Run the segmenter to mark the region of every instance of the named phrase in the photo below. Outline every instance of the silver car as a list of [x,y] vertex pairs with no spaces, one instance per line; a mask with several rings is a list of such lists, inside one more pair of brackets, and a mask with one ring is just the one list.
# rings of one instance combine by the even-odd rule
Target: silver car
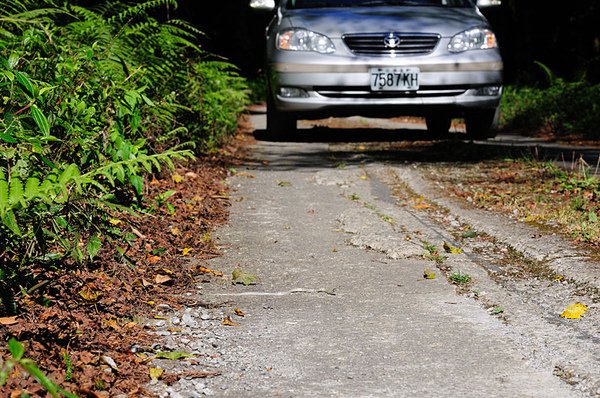
[[267,131],[274,136],[296,130],[297,119],[316,119],[325,117],[358,115],[375,117],[410,116],[424,117],[429,132],[435,137],[447,134],[452,118],[464,118],[467,138],[480,139],[492,137],[497,124],[502,86],[503,64],[496,38],[487,21],[472,0],[280,0],[275,16],[267,29],[267,66],[269,86],[267,106]]

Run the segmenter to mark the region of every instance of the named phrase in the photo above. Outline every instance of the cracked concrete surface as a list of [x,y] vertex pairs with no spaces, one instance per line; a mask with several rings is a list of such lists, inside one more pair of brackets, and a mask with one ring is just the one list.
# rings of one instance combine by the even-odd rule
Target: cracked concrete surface
[[[458,207],[426,183],[413,165],[338,153],[336,145],[321,143],[259,142],[253,150],[254,160],[243,170],[255,178],[231,177],[232,198],[231,221],[216,234],[224,255],[210,261],[209,266],[230,276],[235,267],[259,276],[257,285],[233,285],[228,281],[199,285],[197,299],[213,304],[208,308],[194,308],[171,314],[156,328],[167,348],[196,353],[196,361],[164,361],[160,366],[182,369],[220,370],[221,376],[206,379],[184,378],[170,387],[157,382],[150,386],[164,397],[222,396],[241,397],[509,397],[573,397],[600,396],[600,317],[594,292],[575,284],[557,283],[537,277],[514,279],[496,277],[487,259],[515,248],[536,259],[549,257],[538,239],[531,243],[515,223]],[[468,224],[499,239],[493,243],[485,241],[465,245],[463,254],[449,255],[443,266],[447,273],[460,272],[471,275],[474,282],[460,291],[446,279],[446,273],[425,257],[424,241],[441,248],[443,242],[454,242],[453,229]],[[392,194],[398,183],[450,210],[442,222],[405,204]],[[591,303],[587,318],[571,321],[558,317],[565,304],[575,300]],[[581,283],[593,284],[598,280],[592,265]],[[435,269],[436,279],[423,279],[424,269]],[[225,326],[220,322],[228,315],[240,326]],[[568,263],[559,254],[549,264]],[[579,253],[569,251],[571,260],[581,259]],[[258,129],[265,119],[253,117]],[[235,316],[234,307],[244,312],[245,317]],[[493,308],[502,308],[502,316],[494,315]],[[568,266],[559,265],[560,272],[568,272]]]

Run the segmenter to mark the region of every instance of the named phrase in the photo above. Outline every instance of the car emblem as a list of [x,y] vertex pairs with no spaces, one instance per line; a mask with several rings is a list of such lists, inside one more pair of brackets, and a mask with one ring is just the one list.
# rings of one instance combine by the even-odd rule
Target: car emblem
[[399,46],[401,42],[401,39],[397,36],[392,33],[389,34],[389,35],[384,38],[384,45],[388,48],[395,48]]

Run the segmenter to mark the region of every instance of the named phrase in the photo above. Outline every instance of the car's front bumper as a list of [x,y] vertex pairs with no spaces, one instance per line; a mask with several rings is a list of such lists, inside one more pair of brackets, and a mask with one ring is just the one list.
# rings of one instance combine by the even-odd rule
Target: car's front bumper
[[[329,55],[275,50],[270,55],[269,69],[271,93],[274,104],[279,111],[293,114],[300,118],[331,116],[364,115],[368,116],[425,115],[441,111],[458,115],[476,109],[491,109],[497,107],[501,94],[503,64],[499,52],[494,50],[468,51],[460,54],[442,53],[435,52],[424,56],[398,57],[358,57],[351,54]],[[410,92],[371,92],[370,87],[370,75],[368,70],[373,67],[419,67],[419,90]]]

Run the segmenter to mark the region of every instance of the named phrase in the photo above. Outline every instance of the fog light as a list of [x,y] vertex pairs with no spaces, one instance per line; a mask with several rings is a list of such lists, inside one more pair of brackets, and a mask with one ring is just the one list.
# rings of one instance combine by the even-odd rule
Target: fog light
[[307,91],[303,89],[291,87],[280,87],[279,90],[279,94],[281,97],[292,98],[294,97],[299,98],[305,98],[309,96]]
[[476,90],[475,95],[478,96],[497,96],[500,94],[501,86],[484,86],[486,87],[481,87]]

